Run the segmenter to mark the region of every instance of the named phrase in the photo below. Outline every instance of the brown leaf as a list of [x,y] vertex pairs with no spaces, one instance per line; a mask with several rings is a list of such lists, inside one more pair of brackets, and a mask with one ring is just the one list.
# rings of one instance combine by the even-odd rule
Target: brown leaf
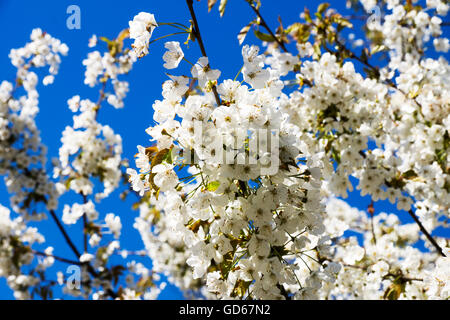
[[208,0],[208,12],[210,12],[210,11],[215,4],[216,4],[217,0]]
[[240,45],[243,43],[248,33],[248,32],[253,24],[253,21],[247,25],[242,28],[239,33],[237,37]]
[[219,7],[220,16],[222,17],[224,14],[225,10],[228,0],[221,0]]

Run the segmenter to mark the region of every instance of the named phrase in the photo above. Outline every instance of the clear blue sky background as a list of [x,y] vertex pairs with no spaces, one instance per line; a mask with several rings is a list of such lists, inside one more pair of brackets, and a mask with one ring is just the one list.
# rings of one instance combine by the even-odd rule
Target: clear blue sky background
[[[98,94],[98,88],[91,89],[83,84],[84,72],[82,61],[92,49],[88,48],[87,43],[92,34],[114,38],[120,31],[128,26],[128,21],[141,11],[154,13],[158,22],[181,22],[188,25],[189,17],[185,0],[158,1],[154,0],[138,1],[98,0],[92,1],[68,0],[47,0],[43,1],[21,0],[0,0],[0,29],[2,33],[0,52],[0,81],[5,80],[13,81],[16,71],[10,63],[8,56],[10,49],[21,47],[27,42],[32,29],[38,27],[66,43],[70,49],[69,56],[63,58],[60,72],[52,86],[39,88],[40,98],[40,112],[37,118],[43,141],[49,148],[49,159],[58,155],[61,133],[65,127],[72,124],[72,112],[68,109],[66,100],[76,95],[96,101]],[[151,46],[151,54],[137,63],[127,78],[131,89],[125,101],[125,109],[117,110],[107,105],[102,108],[99,117],[101,123],[108,124],[123,137],[124,157],[132,160],[138,144],[147,145],[149,137],[144,131],[152,122],[152,102],[161,98],[161,84],[168,78],[163,74],[167,71],[162,66],[163,42],[157,42]],[[206,0],[198,2],[194,1],[202,34],[212,67],[222,70],[222,77],[234,78],[242,63],[241,50],[236,38],[240,29],[253,18],[253,13],[244,0],[230,0],[224,17],[220,19],[216,7],[209,15],[207,11]],[[136,230],[132,226],[138,212],[131,210],[132,197],[126,202],[119,201],[117,191],[97,208],[102,215],[113,212],[121,217],[123,226],[121,241],[124,247],[130,250],[142,249],[143,245]],[[285,25],[298,20],[298,16],[305,6],[314,11],[319,1],[287,0],[263,0],[262,14],[273,29],[278,25],[277,16],[281,16]],[[69,258],[75,258],[51,220],[40,223],[40,231],[47,236],[47,245],[55,246],[55,254]],[[81,30],[70,30],[66,28],[67,7],[74,4],[81,8]],[[349,196],[352,205],[365,210],[370,201],[368,197],[360,197],[356,191]],[[410,222],[406,214],[398,211],[387,202],[376,204],[376,211],[398,212],[402,220]],[[173,286],[169,286],[159,298],[164,299],[182,299],[182,293]],[[200,55],[197,44],[191,44],[189,50],[183,48],[188,59],[195,62]],[[75,226],[68,229],[80,249],[82,245],[81,226]],[[0,299],[11,299],[12,294],[4,279],[0,279]],[[8,194],[2,182],[0,188],[0,203],[5,206],[9,206]],[[347,13],[344,0],[327,1],[342,13]],[[58,212],[61,216],[65,201],[82,201],[71,196],[61,198]],[[173,30],[167,26],[156,29],[154,39]],[[56,271],[65,271],[66,265],[57,264],[52,269],[54,280]],[[184,43],[185,35],[170,38]],[[248,36],[246,43],[256,42],[252,34]],[[143,259],[142,262],[151,267],[150,259]],[[357,36],[361,32],[355,29]]]

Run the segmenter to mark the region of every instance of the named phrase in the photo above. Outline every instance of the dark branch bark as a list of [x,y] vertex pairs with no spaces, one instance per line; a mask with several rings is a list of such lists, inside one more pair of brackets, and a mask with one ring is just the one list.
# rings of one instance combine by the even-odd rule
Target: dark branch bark
[[[88,220],[86,213],[83,213],[82,220],[83,218],[83,228],[84,252],[88,253],[88,236],[87,232]],[[87,196],[85,195],[83,195],[83,200],[85,205],[86,204],[88,203]]]
[[263,18],[259,11],[250,1],[246,0],[245,0],[250,6],[259,18],[260,20],[261,25],[264,27],[275,40],[280,47],[285,51],[283,52],[288,52],[288,51],[284,44],[281,40],[277,38],[268,25]]
[[81,254],[80,253],[70,238],[66,231],[64,227],[56,215],[57,214],[53,211],[55,210],[50,210],[50,213],[53,219],[57,225],[60,231],[65,239],[67,243],[70,247],[74,253],[77,257],[78,258],[80,258]]
[[[193,0],[186,0],[186,2],[188,6],[190,14],[192,18],[193,26],[193,30],[195,37],[197,40],[199,44],[201,52],[204,57],[208,57],[202,40],[200,31],[198,23],[193,6]],[[221,101],[219,95],[217,91],[216,86],[212,86],[212,90],[216,100],[216,104],[217,103],[219,107],[221,105]]]
[[[77,257],[78,258],[80,258],[80,253],[70,238],[66,231],[64,227],[56,215],[55,211],[50,209],[50,213],[52,217],[66,241],[69,246]],[[86,265],[88,272],[94,277],[98,279],[99,275],[92,266],[88,263],[79,263],[82,265]],[[108,295],[110,295],[113,299],[117,298],[117,294],[112,290],[111,289],[107,289],[106,291]]]
[[419,227],[422,232],[432,244],[434,246],[441,256],[446,257],[442,249],[431,235],[425,228],[415,213],[411,210],[408,211],[409,214],[414,220]]

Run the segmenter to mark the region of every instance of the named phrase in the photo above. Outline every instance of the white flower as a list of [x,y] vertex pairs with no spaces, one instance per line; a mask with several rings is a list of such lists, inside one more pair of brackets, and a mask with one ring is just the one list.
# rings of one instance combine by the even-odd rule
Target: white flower
[[45,77],[44,76],[43,83],[46,86],[53,83],[55,78],[53,75],[49,75]]
[[173,169],[173,165],[165,164],[159,164],[152,168],[152,173],[156,174],[153,179],[154,183],[164,192],[173,189],[178,183],[178,178],[176,174]]
[[94,34],[89,40],[88,47],[91,48],[95,47],[97,44],[97,40],[98,42],[97,36]]
[[140,173],[145,173],[149,171],[150,171],[150,161],[146,153],[146,149],[143,147],[139,145],[137,147],[139,152],[138,153],[136,156],[136,162],[135,160],[136,166],[140,169]]
[[309,42],[307,42],[303,44],[297,44],[297,49],[301,58],[312,56],[314,53],[314,49],[311,43]]
[[206,83],[209,81],[213,81],[217,80],[220,76],[221,72],[219,70],[215,70],[211,69],[209,65],[208,58],[206,57],[201,57],[196,64],[192,67],[191,72],[194,78],[197,78],[200,86],[205,88]]
[[356,244],[345,248],[346,255],[345,253],[344,259],[343,259],[346,264],[353,265],[357,262],[361,260],[364,256],[365,253],[364,248],[360,247],[360,246]]
[[433,40],[433,44],[437,52],[448,52],[450,48],[449,39],[447,38],[436,38]]
[[140,196],[143,196],[145,192],[145,187],[144,183],[141,179],[139,174],[136,171],[136,170],[129,168],[128,167],[126,171],[129,176],[129,180],[132,184],[132,187],[134,191],[138,192]]
[[[188,86],[189,82],[189,78],[184,76],[177,76],[169,75],[169,76],[171,80],[168,80],[163,83],[163,90],[162,94],[164,98],[170,101],[177,101],[181,99],[181,98],[186,92],[189,88]],[[172,108],[173,110],[173,105]]]
[[67,205],[64,206],[62,220],[65,224],[75,224],[78,220],[78,219],[82,217],[84,213],[83,208],[83,206],[78,204],[74,204],[71,209],[71,207]]
[[153,14],[148,13],[144,12],[140,12],[139,14],[134,17],[133,21],[129,22],[129,27],[130,38],[135,40],[132,46],[138,58],[148,54],[148,49],[149,41],[152,35],[154,29],[158,26],[155,19]]
[[180,46],[180,43],[176,41],[165,42],[165,48],[169,50],[165,52],[163,56],[163,61],[164,59],[165,63],[163,66],[167,69],[172,69],[177,68],[180,62],[183,58],[184,54]]
[[67,101],[69,108],[72,112],[77,112],[80,106],[80,97],[78,94]]
[[84,60],[83,60],[82,64],[86,66],[85,79],[84,83],[90,86],[90,87],[94,87],[97,83],[97,78],[103,73],[104,69],[104,68],[101,55],[99,51],[94,51],[88,54],[88,58]]
[[122,226],[121,221],[119,216],[116,216],[112,213],[110,213],[106,215],[105,219],[105,223],[107,227],[114,235],[114,236],[116,239],[120,237],[121,231]]
[[245,45],[242,49],[242,54],[244,62],[244,66],[242,70],[243,76],[245,81],[251,85],[255,89],[259,89],[263,88],[270,77],[270,71],[266,69],[263,69],[264,65],[264,55],[258,55],[260,49],[256,46],[251,46]]
[[144,12],[141,12],[132,19],[134,20],[129,22],[130,30],[129,29],[130,37],[131,39],[135,39],[143,35],[144,34],[149,33],[150,37],[157,24],[153,14],[148,13]]
[[79,261],[82,263],[89,262],[93,260],[94,259],[94,255],[88,253],[84,253],[80,256]]

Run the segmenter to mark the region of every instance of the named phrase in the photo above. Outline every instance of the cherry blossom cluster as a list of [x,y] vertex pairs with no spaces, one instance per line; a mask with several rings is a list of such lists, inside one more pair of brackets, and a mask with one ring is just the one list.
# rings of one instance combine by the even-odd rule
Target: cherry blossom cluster
[[[82,99],[77,95],[68,100],[68,104],[71,111],[78,114],[74,116],[74,125],[66,127],[61,140],[63,144],[59,151],[59,163],[54,172],[54,177],[62,177],[65,182],[58,185],[61,192],[69,188],[80,194],[86,196],[94,193],[94,185],[90,177],[98,177],[102,182],[104,190],[95,194],[96,201],[104,198],[117,188],[121,178],[122,142],[120,135],[115,134],[111,127],[97,122],[97,116],[101,103],[105,100],[115,108],[122,108],[124,99],[128,91],[128,82],[119,80],[117,76],[126,74],[130,71],[135,60],[130,51],[113,54],[109,51],[102,54],[98,51],[92,51],[82,63],[86,66],[85,79],[85,84],[94,87],[100,83],[101,87],[99,99],[96,103],[88,99]],[[108,83],[110,81],[113,93],[108,92]]]
[[37,271],[43,271],[54,264],[54,260],[51,256],[54,248],[50,247],[45,250],[46,256],[38,261],[38,264],[34,266],[34,273],[26,274],[22,274],[21,267],[30,265],[35,256],[30,247],[36,243],[42,243],[46,240],[35,228],[26,226],[23,217],[12,218],[11,213],[9,209],[0,205],[0,276],[6,278],[8,284],[13,291],[16,299],[30,299],[30,287],[36,286],[40,281]]
[[[15,81],[0,82],[0,173],[11,196],[10,209],[0,205],[0,277],[4,277],[18,299],[52,298],[57,286],[63,295],[88,299],[156,299],[166,286],[165,279],[179,288],[190,298],[227,299],[450,299],[450,239],[436,236],[436,229],[448,231],[450,215],[450,68],[445,55],[450,49],[443,27],[450,5],[444,0],[373,0],[347,1],[349,9],[363,9],[365,40],[344,36],[344,29],[353,28],[350,20],[321,3],[314,15],[306,8],[299,21],[272,31],[261,16],[259,2],[247,1],[257,15],[237,36],[241,44],[251,28],[263,45],[244,44],[241,49],[242,61],[235,69],[236,77],[228,78],[213,55],[207,57],[192,2],[188,0],[190,24],[158,22],[153,13],[139,12],[115,39],[92,36],[87,47],[93,48],[84,61],[84,84],[99,91],[95,100],[75,94],[66,101],[74,120],[62,131],[59,156],[47,164],[47,151],[35,121],[39,111],[38,86],[52,84],[69,47],[40,29],[33,30],[29,44],[11,51],[10,59],[17,72]],[[151,55],[151,48],[158,41],[181,33],[188,36],[184,46],[171,38],[163,44],[162,66],[169,70],[158,100],[152,100],[153,117],[146,131],[150,140],[138,144],[132,168],[123,154],[122,138],[112,127],[99,122],[99,112],[125,108],[129,85],[125,78],[138,60]],[[120,190],[122,199],[136,195],[134,227],[142,240],[143,250],[129,251],[122,244],[125,236],[124,212],[102,212],[100,204],[113,196]],[[47,217],[55,222],[72,255],[57,256],[38,228],[40,221]],[[60,262],[80,268],[79,286],[73,286],[63,271],[53,271]],[[352,191],[371,198],[366,211],[354,208],[344,200]],[[379,212],[377,203],[387,201],[415,221],[404,224],[395,213]],[[65,228],[81,226],[83,245],[73,241]],[[173,27],[178,31],[152,40],[154,32]],[[193,55],[184,49],[198,44],[201,54]],[[219,15],[223,15],[227,1],[220,1]],[[134,257],[151,259],[148,265]],[[377,12],[374,20],[369,13]]]
[[[438,38],[442,33],[440,26],[442,20],[436,15],[445,15],[449,6],[439,2],[427,2],[429,11],[438,8],[434,16],[419,10],[406,8],[398,1],[387,1],[388,12],[380,24],[372,23],[367,27],[373,32],[382,32],[383,43],[377,45],[390,54],[389,64],[379,70],[373,69],[380,77],[365,78],[356,72],[350,61],[343,64],[330,52],[324,53],[318,61],[307,61],[302,66],[299,78],[307,80],[314,85],[301,92],[293,92],[286,103],[286,111],[300,120],[306,130],[314,130],[320,133],[316,142],[338,165],[337,170],[333,170],[329,180],[329,189],[333,194],[345,196],[352,186],[348,178],[351,174],[359,180],[358,188],[362,195],[370,194],[374,201],[387,199],[401,210],[410,211],[413,203],[417,214],[428,228],[433,229],[443,223],[442,216],[449,218],[450,179],[448,163],[449,159],[449,85],[448,80],[449,68],[448,61],[441,56],[437,59],[425,58],[422,53],[426,48],[424,44],[432,39],[445,42],[446,38]],[[362,2],[368,9],[372,1]],[[448,48],[439,51],[448,52]]]
[[[319,294],[321,299],[405,299],[409,300],[420,299],[447,299],[449,295],[449,273],[450,267],[449,246],[450,242],[443,238],[438,239],[445,251],[447,257],[440,256],[436,253],[425,253],[412,246],[419,240],[418,226],[414,224],[401,224],[397,216],[393,214],[380,213],[371,219],[367,217],[366,213],[351,207],[346,202],[332,197],[327,204],[327,219],[326,224],[331,227],[327,230],[332,238],[339,238],[337,248],[333,254],[333,260],[342,265],[342,270],[334,283],[326,286]],[[359,243],[356,237],[342,238],[343,232],[350,230],[363,237],[363,244]]]
[[[58,73],[61,56],[68,54],[68,46],[39,29],[35,29],[32,33],[28,44],[22,48],[11,50],[9,57],[12,63],[17,69],[15,84],[4,80],[0,85],[0,171],[5,177],[5,184],[12,195],[11,202],[13,210],[27,218],[38,220],[46,215],[36,209],[36,204],[40,202],[46,204],[48,209],[54,209],[57,205],[58,196],[53,182],[49,178],[45,168],[47,148],[41,142],[40,133],[36,125],[35,118],[39,110],[39,95],[36,87],[39,81],[38,74],[32,70],[48,67],[48,75],[44,77],[43,83],[47,85],[53,82],[53,77]],[[18,98],[14,97],[14,93],[20,95]]]
[[[259,299],[282,298],[284,294],[294,294],[301,298],[307,286],[321,286],[321,282],[334,281],[339,266],[326,260],[330,240],[324,236],[323,213],[324,208],[321,202],[321,184],[323,161],[307,143],[314,136],[304,132],[281,113],[283,83],[279,77],[291,71],[299,60],[289,54],[274,55],[274,68],[267,68],[258,47],[243,46],[243,66],[242,73],[250,87],[229,79],[219,83],[220,72],[211,68],[207,57],[201,57],[191,70],[192,78],[198,81],[201,90],[195,91],[188,89],[189,76],[172,76],[163,85],[163,100],[154,102],[154,118],[156,125],[146,129],[156,147],[138,147],[136,165],[139,171],[128,169],[133,189],[142,195],[146,192],[156,194],[150,200],[150,204],[140,205],[141,215],[134,226],[140,231],[156,270],[169,274],[180,287],[193,290],[199,283],[197,279],[206,280],[206,292],[218,298],[249,297]],[[320,248],[324,261],[313,268],[310,261],[304,261],[303,250],[309,250],[310,246]],[[264,139],[255,132],[265,130],[267,147],[250,154],[249,146]],[[279,148],[269,148],[274,139],[271,133],[276,130],[279,134]],[[264,174],[264,170],[272,161],[279,164],[274,173]],[[226,155],[233,154],[231,163],[216,155],[220,153],[224,149]],[[254,132],[246,139],[238,139],[242,127],[247,132]],[[218,105],[211,90],[216,87],[222,104]],[[177,55],[172,56],[172,64],[179,63]],[[247,156],[257,161],[252,165]],[[189,167],[177,174],[180,167]],[[221,137],[219,145],[214,142]]]
[[[73,126],[67,126],[61,139],[62,145],[59,151],[59,159],[54,160],[54,178],[61,179],[56,185],[61,195],[71,190],[80,195],[80,203],[64,204],[62,221],[69,226],[83,220],[87,245],[84,253],[79,257],[80,263],[89,263],[95,272],[106,273],[104,279],[96,277],[89,283],[93,273],[89,266],[83,268],[83,277],[86,283],[81,290],[64,286],[65,293],[70,295],[96,299],[104,299],[111,295],[113,288],[109,276],[118,277],[127,269],[126,286],[116,295],[121,299],[155,299],[164,286],[164,282],[159,286],[154,285],[160,278],[140,263],[130,260],[126,266],[117,265],[112,267],[108,266],[111,257],[116,255],[128,256],[128,252],[121,248],[120,240],[122,225],[119,215],[112,213],[102,215],[97,211],[95,203],[99,203],[117,189],[122,178],[122,167],[126,164],[122,158],[122,139],[110,126],[100,124],[96,119],[104,101],[116,108],[124,107],[123,101],[128,91],[128,82],[117,79],[122,75],[129,73],[136,59],[132,51],[123,48],[123,42],[128,36],[128,31],[123,31],[114,41],[106,40],[109,50],[103,53],[92,51],[82,63],[86,66],[85,84],[91,87],[101,86],[97,103],[87,99],[83,100],[77,95],[68,100],[69,109],[74,113]],[[91,38],[90,47],[96,46],[96,38]],[[102,190],[96,191],[99,179]]]
[[[98,202],[106,197],[117,188],[122,177],[122,140],[110,127],[97,122],[97,114],[103,101],[117,108],[121,108],[128,89],[128,82],[117,79],[119,75],[128,73],[136,59],[130,50],[123,50],[122,41],[128,36],[128,32],[121,33],[114,47],[102,55],[98,50],[91,53],[83,63],[86,67],[85,84],[93,87],[100,84],[101,88],[98,103],[75,96],[68,101],[70,110],[74,113],[73,126],[65,128],[61,141],[60,158],[53,160],[53,178],[47,171],[46,147],[41,142],[35,119],[38,112],[38,75],[32,70],[49,66],[49,75],[44,78],[43,85],[51,84],[58,70],[62,55],[67,55],[68,47],[37,28],[32,32],[31,41],[25,47],[11,51],[10,56],[12,63],[18,70],[15,85],[5,81],[0,84],[0,117],[1,121],[0,160],[1,170],[10,193],[13,212],[0,206],[0,276],[5,277],[17,299],[31,299],[38,295],[45,299],[51,298],[56,287],[60,285],[62,293],[71,296],[97,299],[112,298],[130,299],[135,298],[155,299],[164,286],[157,275],[139,263],[129,259],[126,265],[111,265],[108,260],[114,255],[126,258],[129,252],[121,249],[119,240],[122,227],[120,217],[112,213],[101,216],[92,200]],[[83,220],[86,243],[84,252],[74,251],[78,259],[73,260],[53,255],[53,246],[41,251],[35,249],[45,245],[45,240],[36,227],[27,226],[28,220],[40,220],[50,215],[59,224],[59,228],[65,232],[60,220],[66,225],[76,224]],[[71,284],[67,274],[47,270],[56,260],[81,267],[80,287]],[[70,190],[81,196],[81,203],[65,204],[60,219],[56,213],[59,197]],[[115,293],[111,279],[120,277],[126,269],[126,286]],[[98,185],[96,179],[100,180],[102,188],[98,191],[93,187]],[[93,47],[96,41],[91,39],[89,46]]]
[[[380,32],[382,44],[369,37],[372,52],[387,51],[390,63],[380,68],[373,67],[368,60],[351,52],[336,34],[333,39],[336,51],[325,45],[324,52],[317,51],[317,44],[302,40],[297,43],[297,55],[284,51],[274,41],[262,55],[258,47],[245,45],[242,49],[242,82],[220,78],[222,72],[211,68],[208,57],[202,57],[192,66],[191,75],[173,76],[163,84],[162,99],[153,104],[155,124],[146,130],[154,144],[147,147],[138,146],[136,169],[127,169],[133,190],[143,196],[136,225],[158,272],[163,272],[179,287],[193,294],[225,299],[322,298],[413,299],[448,298],[448,242],[440,239],[441,255],[435,252],[425,253],[412,247],[419,241],[420,227],[416,224],[401,224],[396,216],[382,213],[370,220],[364,212],[355,219],[353,210],[340,208],[341,218],[335,215],[341,206],[337,199],[323,211],[326,199],[337,196],[347,197],[353,186],[350,178],[355,178],[361,195],[370,195],[373,201],[388,200],[421,221],[421,227],[431,231],[440,226],[446,227],[449,216],[449,102],[448,61],[441,56],[435,59],[424,57],[423,53],[430,41],[437,52],[448,52],[448,39],[440,37],[442,19],[437,15],[446,15],[448,5],[438,1],[427,1],[428,11],[396,1],[386,1],[387,12],[378,24],[368,25],[368,32]],[[279,149],[254,154],[256,162],[243,164],[240,160],[253,157],[250,147],[258,137],[250,134],[240,145],[239,132],[242,128],[249,133],[259,129],[279,130]],[[166,42],[165,66],[173,70],[185,56],[179,45]],[[342,22],[329,10],[310,22],[313,27],[329,20]],[[364,243],[342,235],[356,226],[363,229]],[[352,61],[342,60],[345,55],[366,65],[368,74],[359,73]],[[276,157],[278,169],[274,174],[262,174],[263,166],[272,163]],[[222,151],[234,154],[235,164],[222,161]],[[372,1],[361,1],[366,10],[371,10]],[[422,236],[431,252],[436,249]],[[298,84],[300,89],[290,89],[289,84]],[[198,122],[203,130],[198,135]]]

